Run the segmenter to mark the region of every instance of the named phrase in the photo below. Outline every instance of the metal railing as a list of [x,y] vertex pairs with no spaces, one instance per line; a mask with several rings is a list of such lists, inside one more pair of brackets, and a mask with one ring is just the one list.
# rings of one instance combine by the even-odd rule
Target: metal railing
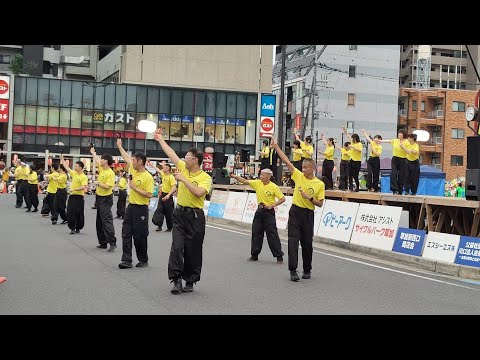
[[431,118],[434,119],[439,117],[443,117],[444,115],[443,110],[435,110],[427,113],[427,118]]

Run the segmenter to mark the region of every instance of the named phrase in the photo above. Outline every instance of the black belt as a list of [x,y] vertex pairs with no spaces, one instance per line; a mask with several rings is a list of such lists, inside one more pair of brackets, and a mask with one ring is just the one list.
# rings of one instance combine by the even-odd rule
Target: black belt
[[275,209],[273,208],[269,209],[268,207],[267,209],[267,205],[261,204],[259,204],[258,207],[258,209],[273,210]]
[[203,211],[203,209],[190,207],[186,207],[179,205],[177,205],[177,209],[182,210],[180,211],[191,212],[196,212],[194,211],[198,210],[196,211],[201,210]]

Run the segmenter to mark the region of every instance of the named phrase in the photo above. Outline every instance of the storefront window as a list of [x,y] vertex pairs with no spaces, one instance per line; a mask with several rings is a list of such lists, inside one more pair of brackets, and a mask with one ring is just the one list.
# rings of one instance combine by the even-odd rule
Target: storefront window
[[104,115],[103,110],[94,110],[93,115],[92,121],[93,129],[97,129],[101,130],[103,129]]
[[257,115],[257,95],[248,95],[247,98],[247,118],[252,119],[256,119]]
[[194,104],[193,99],[194,92],[189,90],[184,90],[183,93],[183,112],[181,112],[185,115],[193,115],[194,108]]
[[182,134],[182,141],[189,141],[191,142],[193,138],[193,116],[183,116],[182,121],[181,136]]
[[70,108],[61,108],[60,111],[60,127],[70,128]]
[[24,137],[24,143],[27,144],[35,144],[35,134],[31,133],[33,134],[26,133]]
[[37,103],[37,95],[38,87],[37,89],[38,79],[34,78],[27,78],[26,102],[27,105],[36,105]]
[[226,115],[226,93],[220,92],[218,92],[216,98],[216,117],[225,117]]
[[215,116],[215,112],[216,94],[213,92],[207,92],[206,95],[206,116],[210,116],[214,117]]
[[93,124],[92,119],[93,121],[93,110],[85,109],[83,109],[82,112],[82,128],[89,129],[91,129]]
[[115,125],[115,115],[113,111],[105,111],[104,116],[103,129],[106,130],[113,130]]
[[72,82],[70,81],[61,81],[60,102],[61,106],[68,107],[72,106],[71,96]]
[[[71,136],[70,139],[70,146],[73,147],[80,147],[80,140],[81,140],[79,136]],[[87,151],[89,152],[88,148],[88,146],[86,150]]]
[[34,106],[26,106],[25,123],[25,125],[29,125],[34,126],[36,125],[36,107]]
[[48,135],[47,138],[47,145],[61,145],[59,142],[58,135],[54,134],[56,135]]
[[81,108],[82,104],[82,87],[83,87],[81,82],[74,81],[73,83],[72,81],[72,105],[70,106],[77,108]]
[[203,117],[195,116],[194,121],[194,134],[193,138],[194,142],[204,142],[205,126],[205,118]]
[[60,80],[50,80],[49,91],[50,92],[49,97],[49,105],[52,106],[60,106]]
[[215,118],[211,117],[207,117],[206,119],[205,132],[205,137],[204,141],[207,143],[214,143],[215,141],[215,135],[214,137],[215,131]]
[[48,118],[48,107],[44,107],[40,106],[37,109],[37,126],[47,126]]
[[26,78],[16,78],[15,82],[14,97],[14,103],[17,104],[25,104],[26,90]]
[[135,86],[127,86],[126,108],[127,112],[135,113],[136,109],[136,105],[137,87]]
[[245,144],[245,120],[241,119],[237,119],[236,122],[235,143],[240,144]]
[[115,84],[109,84],[105,86],[105,110],[114,110],[115,94]]
[[115,110],[120,111],[124,111],[126,106],[126,86],[124,85],[117,85],[116,88]]
[[169,140],[170,120],[170,116],[165,114],[160,114],[159,119],[159,128],[163,129],[162,130],[163,137],[165,140]]
[[150,87],[148,88],[147,103],[147,113],[157,113],[159,108],[159,88]]
[[147,88],[145,87],[140,86],[137,90],[137,111],[140,112],[146,112],[147,110]]
[[206,93],[202,91],[199,91],[195,92],[195,107],[194,111],[195,115],[201,116],[205,116],[205,101]]
[[25,106],[21,105],[16,105],[14,108],[14,125],[24,125],[25,121]]
[[15,133],[13,134],[13,138],[12,140],[14,144],[23,144],[24,142],[24,134],[22,133]]
[[98,109],[102,109],[104,108],[105,90],[105,86],[102,85],[104,84],[98,84],[94,87],[95,97],[95,103],[94,108]]
[[147,118],[147,114],[143,113],[137,113],[135,119],[135,123],[133,125],[133,129],[137,132],[139,132],[138,128],[137,130],[137,125],[140,120],[145,120]]
[[237,112],[236,117],[239,118],[246,118],[246,94],[237,94]]
[[83,98],[82,100],[83,108],[92,109],[94,104],[93,105],[94,97],[94,87],[88,83],[84,83],[83,86]]
[[227,93],[227,111],[226,116],[229,117],[236,117],[236,110],[237,94],[235,93]]
[[38,134],[36,135],[36,139],[35,141],[37,145],[46,145],[47,141],[47,135],[45,134]]
[[[154,114],[148,113],[146,119],[155,123],[158,129],[158,114]],[[154,133],[146,133],[146,139],[154,140]]]
[[181,123],[181,116],[177,115],[173,115],[171,118],[170,133],[170,140],[181,141],[182,136]]
[[222,143],[222,145],[225,141],[225,119],[222,119],[216,118],[215,123],[215,143]]
[[49,80],[47,79],[39,79],[38,86],[38,104],[44,106],[48,106],[49,104]]
[[79,109],[73,109],[72,107],[71,112],[71,128],[81,128],[81,110]]
[[235,128],[236,120],[234,119],[226,119],[226,128],[225,139],[225,143],[230,144],[234,144],[236,139],[235,134]]
[[159,105],[159,112],[162,113],[170,113],[170,101],[171,103],[170,94],[170,90],[161,88],[160,90]]
[[256,123],[256,121],[254,120],[247,120],[246,125],[246,133],[245,144],[255,144]]
[[171,113],[176,114],[181,114],[182,108],[182,91],[180,90],[172,90],[171,95]]

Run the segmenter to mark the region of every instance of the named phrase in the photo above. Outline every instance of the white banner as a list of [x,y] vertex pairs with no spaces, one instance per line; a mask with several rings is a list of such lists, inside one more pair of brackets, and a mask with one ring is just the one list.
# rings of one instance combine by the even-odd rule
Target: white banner
[[460,235],[456,235],[434,232],[429,232],[425,241],[422,257],[430,259],[444,262],[449,263],[454,263],[457,252],[459,245],[460,239]]
[[256,198],[256,194],[253,192],[249,192],[248,195],[242,219],[242,222],[246,223],[251,224],[253,223],[253,219],[258,206]]
[[325,205],[325,201],[327,200],[324,200],[324,205],[320,208],[316,206],[315,205],[314,216],[314,236],[316,236],[318,232],[323,212]]
[[229,194],[225,209],[223,218],[225,219],[237,221],[242,221],[243,216],[245,207],[247,200],[247,193],[235,192],[229,192]]
[[318,231],[321,237],[331,239],[347,242],[349,242],[355,222],[360,203],[347,202],[332,200],[325,200],[323,207],[323,212]]
[[292,205],[292,196],[285,196],[286,201],[275,209],[275,214],[277,226],[277,229],[286,229],[288,222],[288,214],[290,209]]
[[357,214],[355,223],[351,237],[351,243],[384,250],[392,250],[398,227],[402,209],[401,207],[388,206],[365,204],[360,204]]

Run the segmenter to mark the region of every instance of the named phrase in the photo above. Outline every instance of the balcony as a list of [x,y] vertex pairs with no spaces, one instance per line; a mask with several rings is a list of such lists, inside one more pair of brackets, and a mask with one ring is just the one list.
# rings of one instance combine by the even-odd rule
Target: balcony
[[427,142],[425,142],[419,143],[420,147],[420,152],[425,151],[423,152],[432,153],[442,153],[443,151],[442,138],[440,137],[436,137]]

